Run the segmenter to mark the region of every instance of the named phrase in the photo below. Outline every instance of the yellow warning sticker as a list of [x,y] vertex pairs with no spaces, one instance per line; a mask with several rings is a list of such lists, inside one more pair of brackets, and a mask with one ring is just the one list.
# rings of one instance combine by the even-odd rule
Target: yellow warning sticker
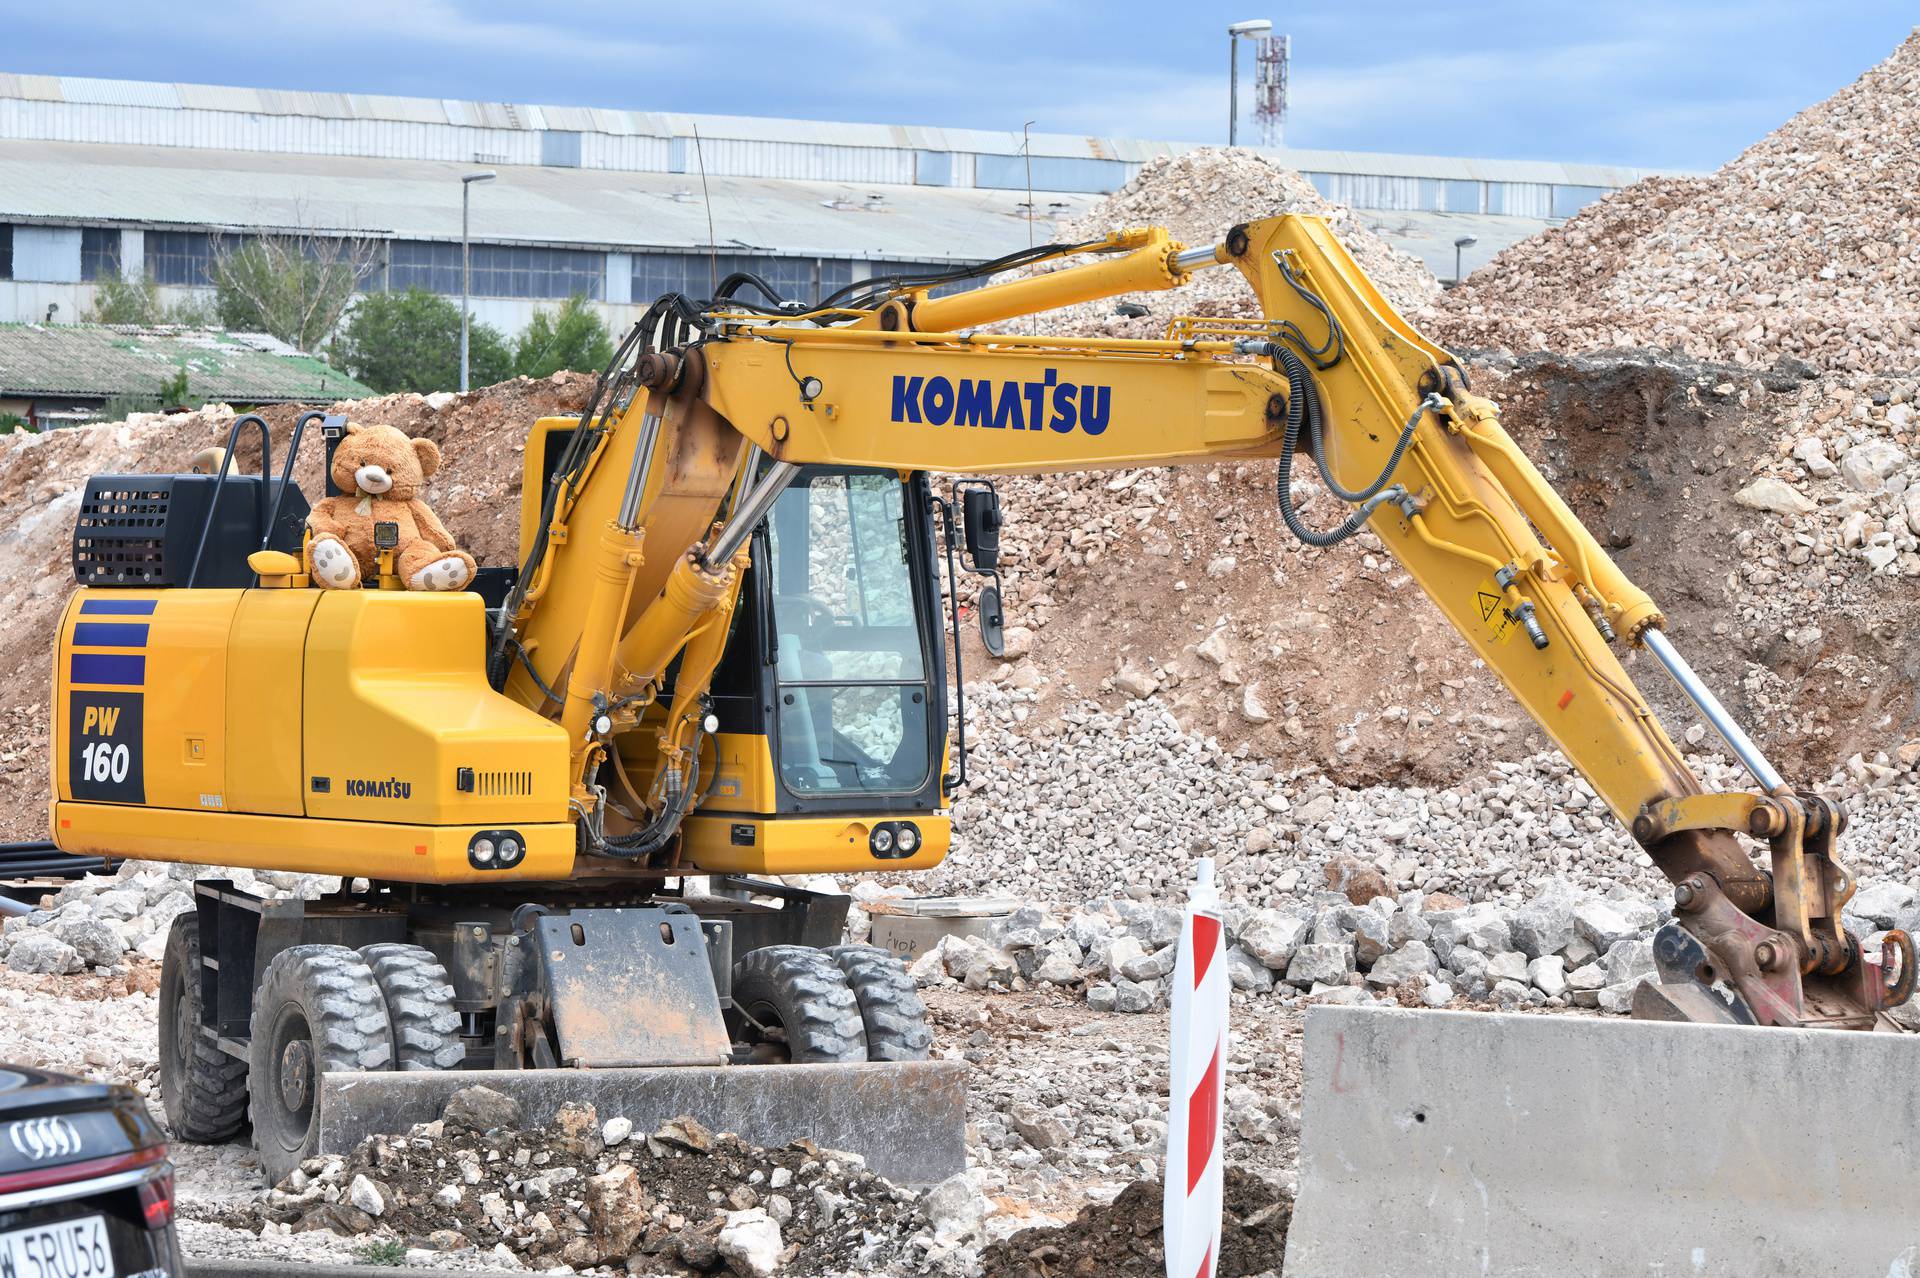
[[1474,605],[1477,614],[1489,633],[1491,643],[1504,644],[1510,640],[1515,630],[1519,628],[1516,620],[1507,608],[1504,594],[1496,581],[1490,577],[1483,581],[1477,589]]

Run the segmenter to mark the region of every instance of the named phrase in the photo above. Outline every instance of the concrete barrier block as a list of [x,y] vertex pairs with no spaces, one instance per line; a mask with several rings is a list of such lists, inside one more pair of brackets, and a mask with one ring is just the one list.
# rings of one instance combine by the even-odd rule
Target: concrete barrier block
[[1321,1006],[1306,1015],[1300,1189],[1284,1263],[1288,1278],[1548,1278],[1639,1274],[1683,1278],[1911,1278],[1920,1273],[1920,1039],[1901,1035],[1710,1026],[1571,1016],[1396,1010]]

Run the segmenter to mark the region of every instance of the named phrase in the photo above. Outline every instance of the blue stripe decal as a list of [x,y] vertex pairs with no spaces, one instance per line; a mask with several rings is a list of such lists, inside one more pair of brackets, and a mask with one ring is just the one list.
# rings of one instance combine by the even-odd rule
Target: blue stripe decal
[[71,642],[77,646],[95,646],[133,648],[144,648],[148,642],[149,623],[118,623],[81,621],[75,624]]
[[143,686],[145,659],[143,655],[75,653],[70,656],[70,683],[81,684]]
[[154,599],[112,599],[95,597],[84,599],[79,608],[82,614],[102,615],[151,615],[155,610],[158,601]]

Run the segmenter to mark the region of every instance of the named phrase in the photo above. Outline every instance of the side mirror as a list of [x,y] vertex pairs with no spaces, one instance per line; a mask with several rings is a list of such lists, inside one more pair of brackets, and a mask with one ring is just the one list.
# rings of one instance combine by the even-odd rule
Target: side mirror
[[969,567],[972,571],[989,574],[997,571],[1000,535],[1003,520],[997,493],[992,487],[983,485],[978,487],[968,487],[961,493],[963,534]]
[[978,623],[983,645],[991,656],[998,658],[1005,655],[1004,618],[1000,589],[996,583],[982,586],[977,598]]

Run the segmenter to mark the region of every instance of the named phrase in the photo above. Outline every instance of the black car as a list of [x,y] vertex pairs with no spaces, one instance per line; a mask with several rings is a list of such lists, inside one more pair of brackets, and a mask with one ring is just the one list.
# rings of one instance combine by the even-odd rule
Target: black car
[[184,1273],[174,1229],[174,1179],[161,1131],[139,1096],[123,1086],[86,1082],[34,1068],[0,1065],[0,1278],[173,1278]]

